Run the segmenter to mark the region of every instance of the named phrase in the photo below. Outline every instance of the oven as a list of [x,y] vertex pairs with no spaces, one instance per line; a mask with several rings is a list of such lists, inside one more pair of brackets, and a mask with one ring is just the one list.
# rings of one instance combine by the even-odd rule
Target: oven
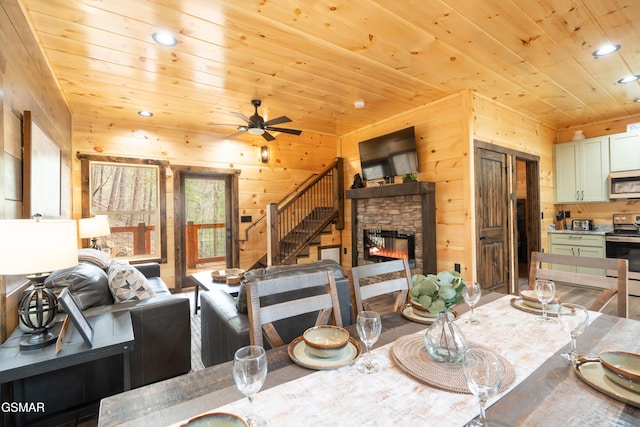
[[629,264],[629,294],[638,296],[640,293],[640,214],[615,214],[613,217],[613,231],[605,234],[606,254],[606,258],[612,258],[627,259]]

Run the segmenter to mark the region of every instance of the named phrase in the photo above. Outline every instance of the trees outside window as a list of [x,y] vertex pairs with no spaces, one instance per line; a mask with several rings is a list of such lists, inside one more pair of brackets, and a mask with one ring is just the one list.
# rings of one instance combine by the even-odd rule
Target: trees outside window
[[158,162],[135,159],[111,158],[105,161],[96,156],[82,156],[83,189],[83,217],[98,215],[108,215],[111,234],[104,236],[96,236],[101,249],[108,252],[114,258],[166,261],[166,236],[164,212],[165,199],[164,184],[164,166]]

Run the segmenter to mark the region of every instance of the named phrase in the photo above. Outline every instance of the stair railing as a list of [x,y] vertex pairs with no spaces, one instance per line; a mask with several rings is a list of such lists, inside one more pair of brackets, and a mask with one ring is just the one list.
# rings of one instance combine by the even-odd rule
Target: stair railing
[[267,265],[275,265],[292,263],[297,255],[304,250],[317,235],[333,221],[338,229],[344,229],[343,166],[343,158],[336,158],[333,162],[313,179],[300,188],[295,196],[283,204],[269,204],[267,208]]
[[[266,213],[260,217],[246,229],[244,239],[240,239],[243,243],[242,268],[248,269],[256,267],[261,263],[265,265],[274,265],[281,264],[282,257],[274,255],[279,252],[280,242],[273,243],[273,239],[278,240],[279,232],[273,231],[292,227],[288,225],[284,227],[279,225],[279,220],[274,219],[281,216],[280,212],[282,208],[302,203],[296,200],[305,200],[309,203],[322,201],[318,191],[321,181],[324,189],[324,194],[328,193],[327,186],[331,186],[331,207],[337,206],[338,212],[335,217],[336,229],[344,229],[344,197],[343,162],[342,158],[335,158],[333,162],[320,172],[309,177],[298,187],[273,206],[268,205]],[[315,188],[313,197],[302,196],[309,190]],[[247,244],[247,242],[266,242],[266,245],[260,244]],[[328,175],[332,176],[330,181],[323,179]],[[270,212],[272,218],[268,220],[266,214]],[[272,257],[267,256],[268,252],[272,252]],[[290,217],[292,211],[288,209]],[[302,208],[296,207],[299,212]],[[273,252],[275,247],[277,252]]]

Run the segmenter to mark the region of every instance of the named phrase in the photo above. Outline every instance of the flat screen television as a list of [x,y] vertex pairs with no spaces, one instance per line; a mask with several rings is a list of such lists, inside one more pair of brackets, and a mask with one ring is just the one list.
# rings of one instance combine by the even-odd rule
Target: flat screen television
[[391,133],[376,137],[359,143],[359,150],[363,179],[368,180],[378,179],[405,175],[418,172],[418,166],[416,140],[414,126]]

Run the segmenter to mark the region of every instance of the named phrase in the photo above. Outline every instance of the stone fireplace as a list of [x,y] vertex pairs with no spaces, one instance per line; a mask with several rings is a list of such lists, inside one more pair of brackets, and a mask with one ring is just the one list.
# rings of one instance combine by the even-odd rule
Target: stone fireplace
[[[430,182],[411,182],[406,183],[347,190],[346,197],[352,201],[352,266],[392,259],[398,256],[385,256],[371,257],[371,242],[366,242],[365,229],[380,233],[372,239],[381,243],[386,241],[385,246],[396,244],[401,246],[409,244],[408,234],[413,236],[413,262],[409,262],[413,273],[436,273],[435,218],[435,184]],[[400,236],[400,241],[391,244],[390,235]],[[407,254],[411,251],[407,246]]]

